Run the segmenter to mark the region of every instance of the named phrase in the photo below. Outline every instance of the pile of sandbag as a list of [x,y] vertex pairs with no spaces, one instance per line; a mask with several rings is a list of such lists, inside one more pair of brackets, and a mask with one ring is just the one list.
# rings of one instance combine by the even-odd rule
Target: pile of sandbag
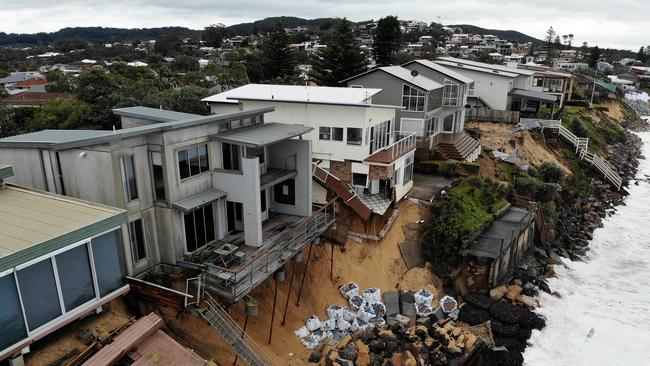
[[314,349],[322,340],[341,338],[346,335],[385,326],[386,305],[381,301],[381,290],[377,288],[368,288],[361,292],[358,285],[354,281],[340,287],[341,294],[348,302],[349,306],[329,305],[326,311],[329,319],[323,320],[314,315],[310,316],[306,321],[304,326],[294,332],[300,338],[303,345],[309,349]]

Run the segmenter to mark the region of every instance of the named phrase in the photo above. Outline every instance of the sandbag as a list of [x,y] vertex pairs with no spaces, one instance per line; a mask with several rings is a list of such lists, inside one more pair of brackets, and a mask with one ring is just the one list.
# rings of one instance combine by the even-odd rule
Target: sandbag
[[304,338],[310,335],[310,331],[309,330],[305,325],[294,332],[294,334],[300,338]]
[[321,322],[317,316],[313,315],[311,315],[306,321],[306,327],[311,331],[313,331],[321,327]]
[[415,303],[418,304],[423,304],[429,306],[427,307],[431,307],[434,299],[434,295],[428,291],[424,289],[422,289],[414,294]]
[[342,332],[347,332],[351,327],[351,323],[343,319],[338,319],[336,322],[337,329]]
[[326,320],[321,322],[321,325],[320,329],[324,331],[331,331],[336,329],[336,327],[337,319],[328,319]]
[[349,300],[349,303],[352,308],[356,310],[358,310],[364,307],[367,303],[365,299],[359,295],[354,295],[356,296],[352,296]]
[[340,291],[344,298],[349,299],[354,296],[359,295],[359,288],[357,284],[353,282],[351,282],[341,286]]
[[358,332],[363,331],[369,328],[369,324],[365,321],[361,319],[357,318],[352,322],[350,330],[355,333]]
[[308,349],[311,350],[317,347],[320,341],[315,337],[312,335],[310,335],[306,337],[301,339],[302,344]]
[[377,303],[372,303],[370,306],[372,307],[373,311],[377,317],[384,317],[386,314],[386,307],[384,303],[380,302],[375,302]]
[[378,288],[367,288],[369,289],[364,290],[362,294],[365,301],[370,304],[374,303],[381,302],[381,290]]
[[422,317],[430,316],[433,312],[433,309],[431,305],[421,304],[417,304],[415,305],[416,309],[416,315]]
[[439,302],[441,308],[444,313],[448,314],[453,311],[457,308],[457,303],[455,299],[449,296],[444,296]]
[[337,305],[329,305],[327,309],[327,313],[329,318],[332,319],[339,319],[343,318],[343,313],[341,307]]
[[357,310],[349,306],[342,308],[342,319],[343,319],[348,322],[352,322],[357,316]]
[[366,306],[360,309],[357,314],[357,318],[362,320],[366,322],[370,321],[370,319],[374,318],[376,315],[371,305],[366,305]]

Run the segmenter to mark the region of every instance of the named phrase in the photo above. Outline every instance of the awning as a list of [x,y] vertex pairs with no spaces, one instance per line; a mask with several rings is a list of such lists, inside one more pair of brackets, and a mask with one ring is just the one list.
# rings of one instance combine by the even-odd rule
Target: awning
[[187,212],[191,211],[197,208],[210,203],[226,196],[226,192],[220,190],[214,189],[210,189],[210,190],[202,192],[173,203],[173,207],[182,211]]
[[314,128],[301,125],[286,124],[273,122],[246,128],[242,128],[227,132],[218,134],[213,137],[216,140],[249,147],[260,147],[290,139],[310,132]]
[[529,99],[550,103],[557,103],[557,98],[555,95],[551,95],[541,92],[529,90],[521,89],[514,89],[508,94],[511,96],[516,96],[524,98]]

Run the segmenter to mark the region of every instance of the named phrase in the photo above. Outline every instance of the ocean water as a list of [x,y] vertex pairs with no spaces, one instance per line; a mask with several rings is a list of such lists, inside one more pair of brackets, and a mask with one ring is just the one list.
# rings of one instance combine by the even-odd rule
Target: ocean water
[[[604,228],[597,229],[590,244],[591,249],[584,263],[567,261],[565,267],[557,266],[557,278],[548,279],[551,289],[562,294],[560,299],[544,293],[540,297],[541,306],[539,312],[547,317],[547,327],[541,331],[534,331],[530,341],[532,345],[524,352],[525,366],[635,366],[650,365],[650,160],[641,160],[637,177],[639,185],[630,184],[626,206],[619,206],[616,214],[604,220]],[[644,143],[642,154],[650,159],[650,132],[639,133]]]

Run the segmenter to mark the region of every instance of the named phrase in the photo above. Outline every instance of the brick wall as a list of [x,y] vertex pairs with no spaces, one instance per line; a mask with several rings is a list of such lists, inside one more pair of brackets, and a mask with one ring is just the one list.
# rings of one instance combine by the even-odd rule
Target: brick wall
[[352,182],[351,161],[343,161],[345,162],[330,161],[330,172],[342,181],[351,184]]
[[394,171],[394,165],[388,166],[389,167],[384,166],[380,166],[370,165],[369,170],[369,179],[371,180],[380,179],[385,180],[392,179]]

